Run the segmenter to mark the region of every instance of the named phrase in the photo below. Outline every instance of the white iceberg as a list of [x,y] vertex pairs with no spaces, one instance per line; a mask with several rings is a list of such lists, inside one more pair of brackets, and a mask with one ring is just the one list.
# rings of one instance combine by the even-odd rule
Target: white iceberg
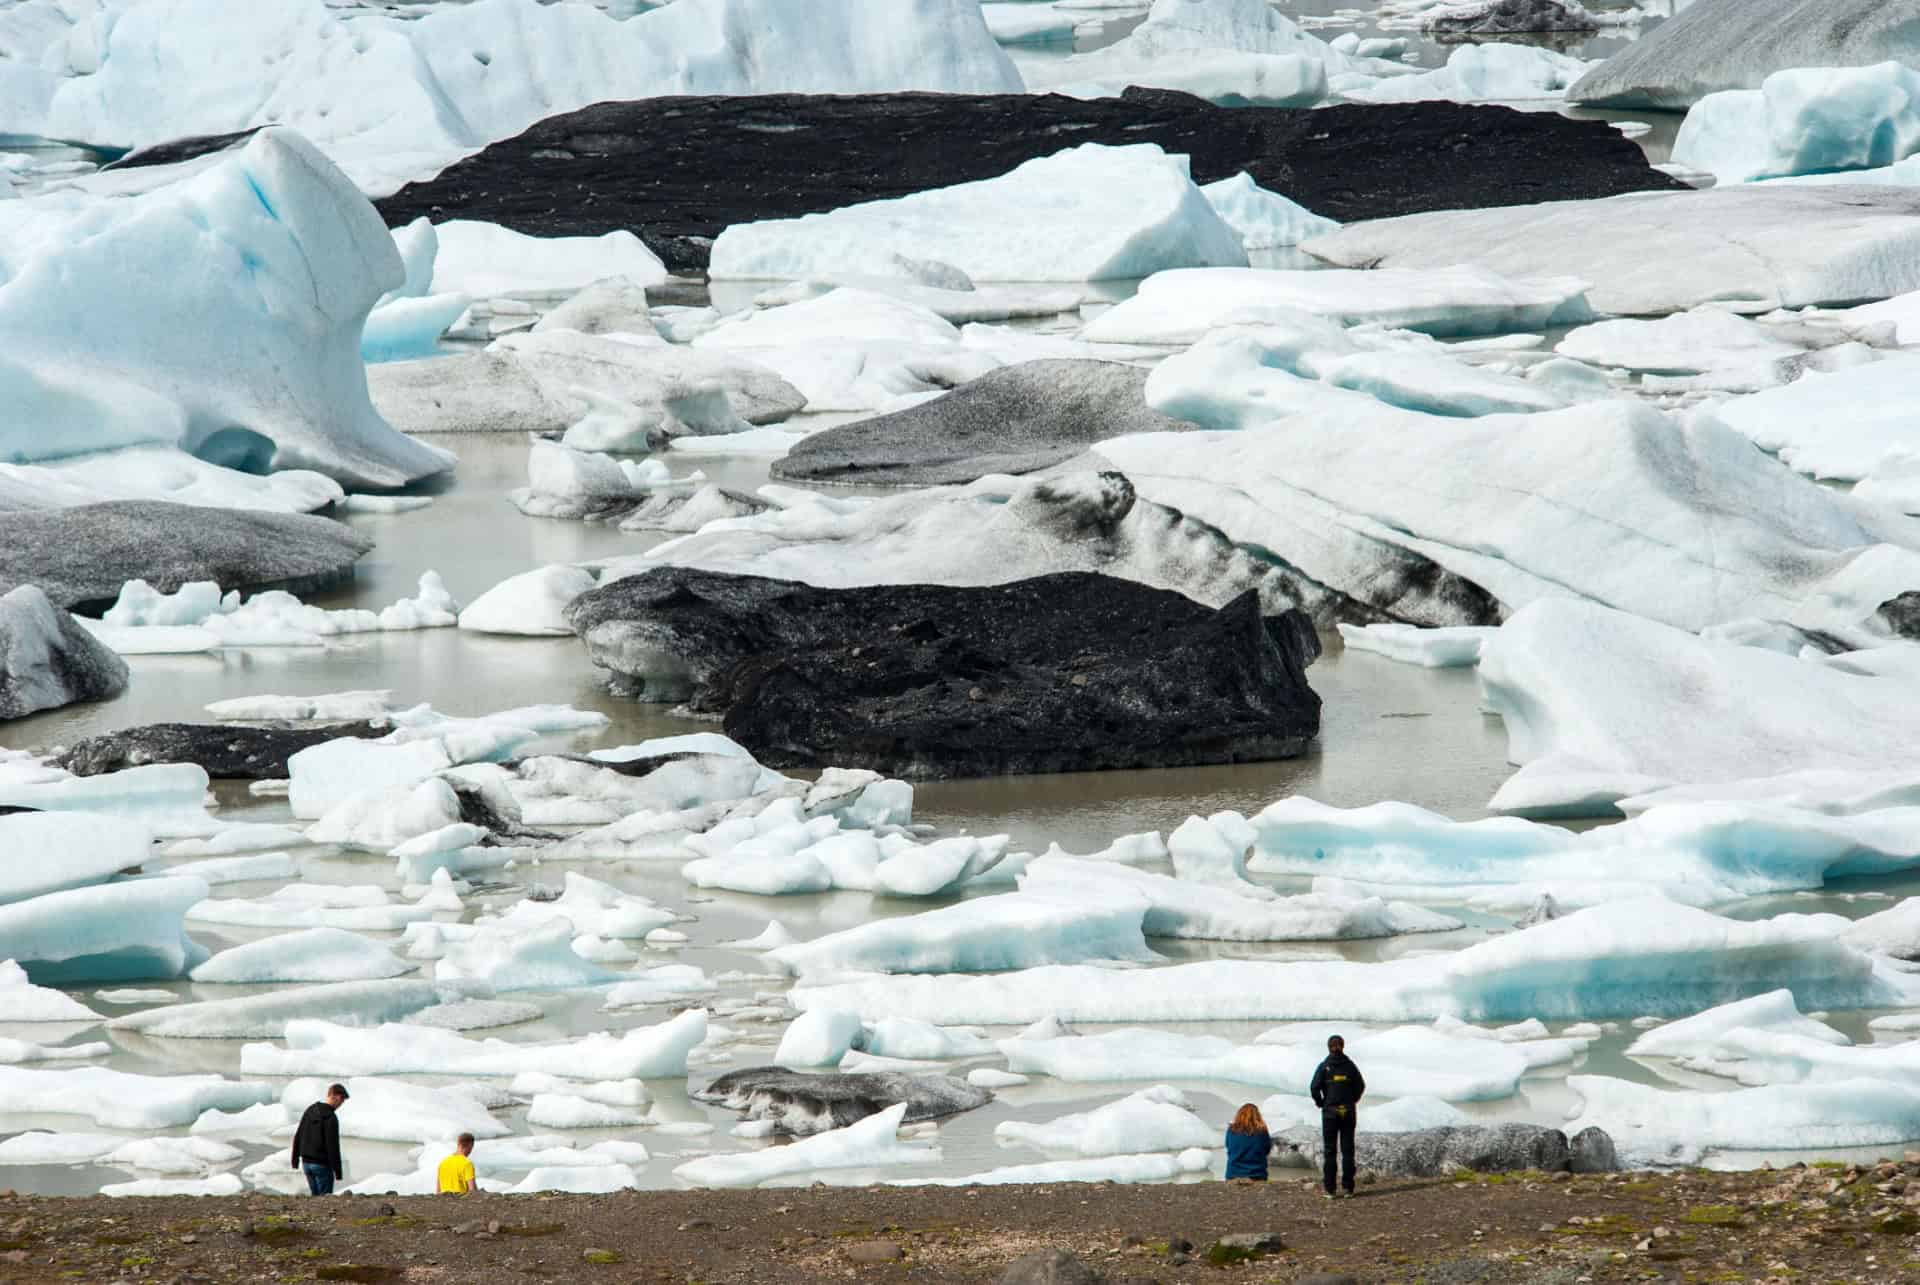
[[450,1074],[484,1077],[512,1077],[531,1070],[569,1079],[592,1081],[676,1077],[685,1076],[688,1053],[706,1038],[708,1026],[706,1011],[695,1008],[655,1026],[630,1029],[619,1037],[603,1032],[556,1043],[528,1044],[494,1039],[475,1041],[449,1031],[400,1024],[360,1030],[323,1021],[293,1021],[287,1025],[284,1048],[269,1044],[248,1044],[240,1051],[243,1074],[337,1076],[341,1075]]
[[24,901],[40,895],[102,883],[116,873],[140,867],[152,858],[152,836],[142,825],[116,817],[60,812],[0,814],[0,850],[16,854],[35,853],[37,860],[17,860],[0,869],[0,905]]
[[1920,76],[1896,60],[1868,66],[1810,66],[1774,71],[1754,90],[1728,90],[1705,95],[1689,109],[1672,147],[1672,162],[1714,174],[1721,183],[1738,183],[1760,178],[1885,167],[1905,159],[1920,147]]
[[1183,1093],[1165,1086],[1143,1090],[1089,1112],[1068,1115],[1040,1124],[1006,1120],[995,1126],[994,1137],[1001,1145],[1024,1145],[1048,1152],[1094,1157],[1159,1152],[1176,1152],[1194,1148],[1212,1148],[1222,1145],[1215,1127],[1197,1117]]
[[272,1090],[264,1083],[234,1080],[215,1075],[152,1076],[93,1067],[63,1067],[57,1070],[35,1070],[0,1066],[0,1089],[13,1112],[25,1115],[82,1115],[101,1127],[136,1132],[188,1127],[209,1108],[234,1111],[272,1100]]
[[179,977],[207,959],[208,951],[186,934],[184,920],[208,896],[208,885],[195,878],[153,878],[55,892],[0,907],[0,947],[40,983],[111,982]]
[[196,982],[257,983],[292,982],[345,982],[392,978],[413,970],[415,966],[397,958],[385,945],[359,934],[324,926],[262,939],[221,951],[189,974]]
[[1246,250],[1263,250],[1291,246],[1311,237],[1335,230],[1339,225],[1336,221],[1318,216],[1285,196],[1258,186],[1249,174],[1243,172],[1201,187],[1201,192],[1219,215],[1233,230]]
[[190,1039],[240,1039],[279,1038],[294,1021],[312,1019],[360,1027],[398,1020],[437,1003],[442,997],[432,984],[419,981],[385,979],[370,981],[338,982],[146,1009],[110,1020],[109,1029],[137,1032],[148,1037]]
[[484,633],[535,636],[572,636],[563,612],[573,599],[595,587],[596,579],[591,572],[571,565],[557,564],[518,574],[494,586],[466,606],[459,615],[460,629]]
[[896,1135],[907,1108],[904,1103],[889,1107],[854,1124],[820,1133],[793,1143],[751,1152],[711,1155],[683,1163],[672,1171],[684,1184],[695,1187],[752,1187],[791,1174],[850,1168],[866,1169],[897,1165],[938,1163],[941,1149],[925,1142],[900,1140]]
[[[1147,962],[1158,959],[1146,946],[1141,923],[1148,903],[1142,898],[1121,896],[1082,899],[1056,892],[1045,895],[1021,893],[979,898],[910,916],[879,920],[767,952],[767,960],[797,975],[855,971],[906,973],[977,973],[1097,960]],[[921,1016],[903,1011],[899,1016]]]
[[[714,278],[797,278],[882,270],[893,254],[950,262],[973,279],[1033,282],[1145,277],[1169,267],[1245,266],[1241,240],[1192,181],[1185,157],[1169,156],[1153,143],[1116,146],[1086,144],[1025,162],[1002,176],[790,219],[731,225],[714,242],[709,273]],[[1008,209],[1021,210],[1019,219],[1007,220]]]

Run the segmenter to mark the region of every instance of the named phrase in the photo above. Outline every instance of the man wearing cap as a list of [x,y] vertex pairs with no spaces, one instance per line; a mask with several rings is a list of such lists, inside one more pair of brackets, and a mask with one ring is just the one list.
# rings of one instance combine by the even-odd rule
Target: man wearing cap
[[1326,1198],[1333,1199],[1336,1194],[1336,1146],[1341,1158],[1341,1186],[1348,1197],[1353,1195],[1355,1183],[1355,1162],[1354,1155],[1357,1105],[1365,1091],[1365,1083],[1357,1066],[1345,1054],[1343,1037],[1335,1035],[1328,1039],[1328,1055],[1316,1069],[1310,1085],[1311,1098],[1322,1111],[1323,1135],[1323,1182]]
[[303,1114],[293,1140],[291,1154],[292,1168],[304,1172],[312,1196],[332,1195],[335,1182],[344,1178],[337,1110],[350,1097],[345,1087],[336,1083],[329,1087],[324,1101],[311,1104]]

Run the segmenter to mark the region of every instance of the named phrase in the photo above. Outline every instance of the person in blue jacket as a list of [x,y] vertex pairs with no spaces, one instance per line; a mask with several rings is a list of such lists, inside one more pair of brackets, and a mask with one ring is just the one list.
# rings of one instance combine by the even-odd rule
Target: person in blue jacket
[[1311,1098],[1322,1111],[1323,1135],[1323,1183],[1326,1197],[1330,1199],[1336,1196],[1336,1150],[1341,1162],[1340,1175],[1345,1196],[1352,1197],[1355,1186],[1355,1163],[1354,1152],[1358,1105],[1365,1091],[1365,1082],[1358,1068],[1346,1054],[1342,1037],[1335,1035],[1328,1039],[1328,1055],[1315,1071],[1310,1086]]
[[1226,1180],[1245,1179],[1264,1182],[1268,1180],[1268,1158],[1274,1143],[1258,1108],[1248,1102],[1240,1108],[1226,1133],[1227,1164],[1225,1174]]

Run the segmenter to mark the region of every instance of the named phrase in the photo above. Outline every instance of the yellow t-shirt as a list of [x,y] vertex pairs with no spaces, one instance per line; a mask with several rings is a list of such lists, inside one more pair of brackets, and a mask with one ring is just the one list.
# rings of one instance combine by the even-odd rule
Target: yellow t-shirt
[[474,1166],[469,1158],[455,1151],[443,1160],[438,1167],[438,1192],[443,1193],[463,1193],[475,1183],[476,1174]]

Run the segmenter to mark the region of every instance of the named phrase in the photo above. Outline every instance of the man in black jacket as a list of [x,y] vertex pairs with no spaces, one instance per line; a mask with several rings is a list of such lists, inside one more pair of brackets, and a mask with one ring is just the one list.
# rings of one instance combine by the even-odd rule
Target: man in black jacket
[[1327,1199],[1336,1197],[1336,1146],[1342,1160],[1341,1177],[1345,1195],[1352,1196],[1355,1184],[1355,1162],[1354,1155],[1357,1105],[1365,1091],[1365,1083],[1358,1068],[1345,1054],[1343,1037],[1336,1035],[1328,1039],[1328,1056],[1316,1069],[1310,1085],[1311,1098],[1322,1111],[1323,1135],[1323,1183]]
[[334,1084],[329,1087],[324,1101],[311,1104],[303,1114],[292,1143],[291,1158],[293,1169],[304,1171],[312,1196],[331,1195],[336,1181],[345,1178],[339,1139],[339,1128],[336,1111],[350,1097],[344,1085]]

